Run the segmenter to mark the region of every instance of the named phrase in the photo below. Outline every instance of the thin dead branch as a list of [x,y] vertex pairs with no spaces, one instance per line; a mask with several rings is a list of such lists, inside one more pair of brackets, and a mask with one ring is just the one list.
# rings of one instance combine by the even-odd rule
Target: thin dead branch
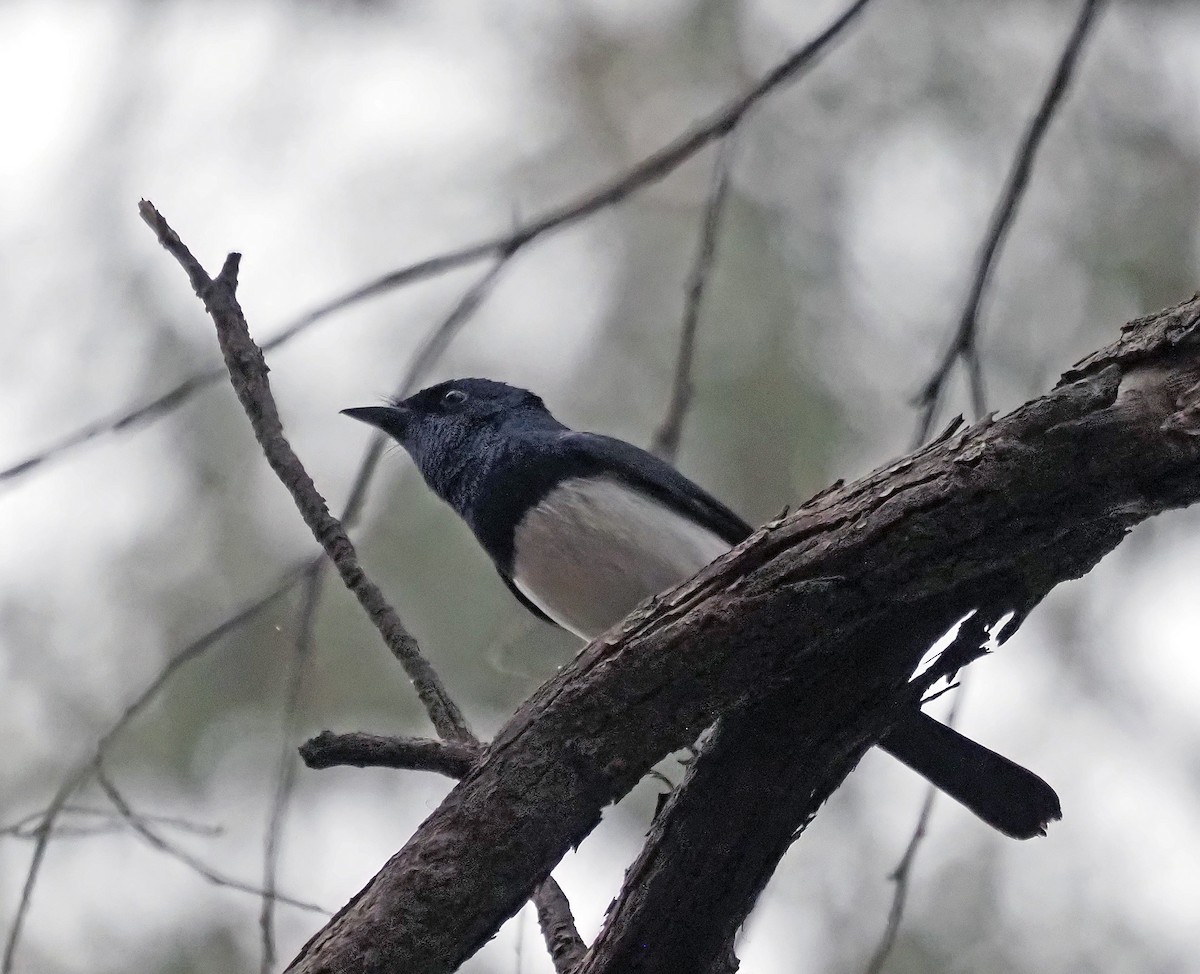
[[718,237],[728,191],[735,140],[732,134],[719,144],[712,183],[705,206],[700,241],[689,279],[679,346],[668,408],[652,439],[651,450],[669,461],[673,461],[677,455],[683,424],[693,396],[692,373],[697,332],[702,304],[714,263]]
[[[282,831],[294,782],[295,766],[294,739],[297,726],[299,700],[312,649],[311,645],[326,563],[323,558],[308,575],[305,595],[298,616],[296,649],[282,721],[283,737],[275,790],[264,840],[264,889],[273,891]],[[468,289],[445,318],[433,328],[422,343],[396,389],[395,399],[407,396],[438,360],[458,333],[492,291],[508,263],[517,254],[515,249],[508,252]],[[347,530],[356,520],[365,502],[368,487],[383,454],[386,438],[382,433],[372,436],[355,476],[341,519]],[[261,974],[269,974],[275,963],[274,934],[274,897],[265,895],[260,913]]]
[[55,833],[56,821],[71,795],[92,777],[101,765],[111,743],[158,695],[180,669],[204,655],[225,637],[274,604],[290,590],[296,581],[309,570],[310,560],[284,571],[273,589],[250,603],[181,649],[168,660],[146,687],[125,709],[105,734],[100,737],[90,758],[66,776],[47,805],[38,827],[34,830],[35,844],[6,943],[1,971],[6,974],[12,971],[17,949],[51,835]]
[[1047,88],[1019,144],[980,251],[966,301],[950,344],[916,399],[920,415],[913,446],[919,446],[928,436],[944,393],[947,381],[956,362],[961,359],[966,365],[976,420],[985,414],[982,368],[978,350],[979,312],[1003,245],[1025,193],[1038,153],[1048,129],[1064,99],[1092,27],[1103,5],[1103,0],[1084,0]]
[[269,895],[280,902],[302,910],[328,915],[330,911],[322,907],[273,891],[269,893],[263,889],[227,876],[213,869],[201,860],[165,839],[151,828],[148,819],[135,812],[101,767],[96,770],[96,781],[122,818],[134,832],[153,848],[182,863],[206,881],[214,885],[261,897]]
[[150,202],[143,201],[138,208],[144,220],[156,234],[160,243],[179,263],[216,324],[218,338],[234,388],[271,468],[287,488],[305,522],[380,633],[389,649],[404,667],[439,734],[452,740],[471,737],[465,718],[449,696],[436,673],[378,587],[362,571],[355,548],[338,520],[334,517],[285,437],[267,378],[267,368],[261,351],[253,341],[235,295],[240,255],[230,253],[216,278],[211,278]]

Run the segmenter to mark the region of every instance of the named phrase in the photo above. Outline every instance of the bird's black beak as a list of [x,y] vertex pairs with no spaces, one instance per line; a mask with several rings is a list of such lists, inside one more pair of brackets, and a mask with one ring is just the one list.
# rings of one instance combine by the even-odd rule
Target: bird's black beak
[[406,429],[410,412],[405,406],[371,406],[369,407],[356,407],[341,410],[341,414],[366,423],[375,427],[397,438],[402,437]]

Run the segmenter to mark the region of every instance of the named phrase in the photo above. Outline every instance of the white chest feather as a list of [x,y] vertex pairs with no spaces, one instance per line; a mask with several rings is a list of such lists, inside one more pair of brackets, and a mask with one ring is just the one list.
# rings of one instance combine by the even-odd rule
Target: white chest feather
[[582,478],[564,481],[526,514],[516,529],[512,580],[523,594],[556,623],[585,639],[592,639],[629,614],[642,600],[677,585],[731,547],[715,534],[616,480]]

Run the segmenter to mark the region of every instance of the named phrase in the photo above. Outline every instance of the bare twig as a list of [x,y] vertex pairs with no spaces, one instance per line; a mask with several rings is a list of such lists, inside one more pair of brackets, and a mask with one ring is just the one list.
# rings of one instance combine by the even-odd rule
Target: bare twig
[[176,653],[163,667],[137,698],[127,707],[105,735],[99,739],[94,756],[88,767],[93,769],[98,767],[111,741],[149,704],[180,669],[197,659],[227,636],[273,605],[291,589],[292,585],[309,570],[313,561],[308,560],[293,565],[280,575],[276,586],[215,626]]
[[431,771],[456,779],[463,777],[477,761],[482,753],[481,747],[467,742],[384,736],[359,732],[339,734],[324,731],[302,744],[299,750],[300,756],[309,768],[320,769],[338,766],[373,767]]
[[88,760],[65,777],[48,804],[38,827],[34,830],[35,844],[7,941],[1,971],[10,974],[15,959],[15,955],[49,840],[57,820],[71,794],[91,777],[99,767],[110,744],[151,701],[182,667],[203,655],[224,637],[273,604],[290,590],[295,581],[307,571],[310,562],[305,562],[284,572],[275,588],[226,619],[172,656],[142,692],[123,712],[97,743],[93,754]]
[[691,402],[693,391],[691,377],[695,351],[695,342],[702,303],[715,258],[716,245],[729,184],[730,171],[735,144],[732,133],[719,144],[710,192],[706,203],[699,246],[690,275],[678,353],[670,401],[665,415],[653,437],[651,450],[669,461],[673,461],[677,453],[684,419]]
[[551,876],[536,889],[533,899],[537,910],[538,918],[548,952],[558,974],[567,974],[581,962],[586,953],[587,948],[576,927],[569,903],[558,884]]
[[31,471],[104,435],[130,430],[144,423],[148,424],[167,415],[186,402],[196,393],[213,384],[225,375],[223,367],[213,367],[192,374],[164,393],[140,405],[128,408],[117,414],[88,422],[55,442],[0,470],[0,482],[14,480]]
[[155,232],[161,244],[179,262],[213,319],[231,380],[270,466],[288,489],[304,520],[333,562],[348,589],[356,596],[390,649],[404,667],[439,734],[458,740],[471,736],[464,717],[416,643],[377,586],[367,578],[358,562],[357,553],[339,521],[334,517],[285,437],[270,389],[263,354],[251,338],[236,297],[238,254],[229,254],[219,275],[212,280],[155,208],[145,200],[139,205],[143,219]]
[[[199,859],[167,841],[149,827],[148,820],[135,812],[105,773],[102,766],[96,769],[96,781],[129,827],[152,847],[183,863],[207,881],[215,885],[258,896],[268,895],[265,890],[226,876],[214,870]],[[307,911],[330,915],[330,911],[317,905],[272,892],[271,896],[283,903]]]
[[524,908],[517,913],[515,918],[516,924],[516,934],[514,952],[514,974],[522,974],[524,963],[524,943],[525,935]]
[[916,399],[920,415],[913,447],[920,445],[928,435],[954,364],[961,358],[967,367],[973,407],[977,419],[985,413],[982,371],[978,350],[979,311],[1006,236],[1011,227],[1031,175],[1037,154],[1048,128],[1064,98],[1088,36],[1104,0],[1084,0],[1046,91],[1020,142],[981,249],[967,298],[951,343]]
[[[779,87],[799,78],[856,18],[871,0],[855,0],[825,31],[781,61],[745,93],[729,102],[719,111],[612,180],[597,187],[572,202],[549,211],[505,235],[492,238],[413,263],[342,294],[298,318],[261,347],[266,351],[277,349],[318,322],[354,304],[395,289],[491,257],[503,258],[537,239],[586,218],[665,178],[708,144],[732,131],[750,110]],[[156,399],[108,418],[91,422],[54,443],[0,471],[0,482],[11,480],[101,436],[161,418],[201,390],[219,381],[225,371],[212,367],[192,375]]]
[[3,974],[8,974],[12,971],[17,947],[51,834],[58,816],[70,795],[91,769],[90,766],[71,775],[61,783],[58,790],[47,805],[44,816],[34,832],[35,844],[7,941],[3,961]]
[[911,871],[917,852],[927,833],[928,825],[936,799],[936,789],[930,786],[926,791],[916,825],[901,859],[889,877],[896,884],[884,932],[865,970],[865,974],[880,974],[886,961],[894,947],[905,909]]

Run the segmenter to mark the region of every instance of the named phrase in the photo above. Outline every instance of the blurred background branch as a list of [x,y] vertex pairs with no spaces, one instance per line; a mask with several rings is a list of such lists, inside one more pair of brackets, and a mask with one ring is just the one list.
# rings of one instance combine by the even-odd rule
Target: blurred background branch
[[1032,173],[1038,151],[1057,110],[1066,94],[1089,32],[1102,6],[1102,0],[1084,0],[1049,83],[1018,147],[977,259],[967,298],[949,346],[920,393],[917,401],[920,417],[913,443],[915,448],[928,437],[951,370],[959,360],[967,371],[974,418],[979,420],[987,410],[978,334],[980,309],[1005,240],[1016,216]]
[[652,437],[650,449],[668,460],[674,460],[678,452],[683,423],[693,396],[692,371],[694,366],[696,337],[704,294],[714,262],[721,219],[728,191],[735,140],[732,134],[720,142],[714,170],[712,187],[705,205],[700,242],[689,277],[678,353],[667,411]]
[[153,848],[175,859],[212,884],[275,900],[302,910],[330,915],[331,911],[322,907],[280,894],[275,890],[260,889],[244,882],[227,877],[213,870],[197,857],[190,855],[158,834],[151,826],[152,819],[136,813],[101,768],[97,770],[96,779],[102,791],[109,799],[127,825]]
[[[698,125],[615,178],[589,192],[576,201],[550,211],[507,234],[428,258],[389,273],[326,302],[299,318],[261,346],[266,351],[277,349],[316,323],[359,302],[492,256],[502,263],[532,241],[622,201],[645,186],[660,181],[716,139],[727,137],[755,105],[782,85],[798,78],[871,1],[855,0],[822,33],[784,59],[741,96]],[[106,420],[94,420],[57,443],[0,470],[0,481],[20,476],[53,458],[107,433],[118,432],[161,417],[225,374],[221,369],[211,369],[191,376],[160,397]]]

